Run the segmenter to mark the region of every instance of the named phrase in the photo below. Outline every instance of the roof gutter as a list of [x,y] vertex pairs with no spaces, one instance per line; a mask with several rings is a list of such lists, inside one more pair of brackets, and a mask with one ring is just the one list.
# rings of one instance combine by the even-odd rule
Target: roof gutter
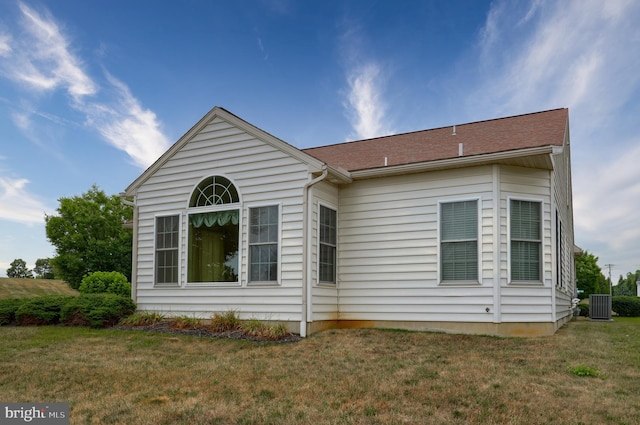
[[350,174],[353,179],[362,179],[369,178],[421,172],[486,164],[491,163],[530,156],[546,155],[557,153],[557,146],[546,146],[508,151],[481,155],[465,156],[440,160],[375,168],[351,171]]

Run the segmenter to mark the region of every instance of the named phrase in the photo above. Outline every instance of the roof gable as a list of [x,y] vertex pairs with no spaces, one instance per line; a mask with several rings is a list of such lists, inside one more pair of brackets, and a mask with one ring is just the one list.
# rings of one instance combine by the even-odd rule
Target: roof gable
[[564,108],[510,117],[495,119],[383,137],[305,149],[303,151],[326,163],[351,171],[355,171],[428,162],[548,146],[563,146],[568,119],[568,110]]
[[326,164],[322,161],[298,149],[245,121],[221,107],[215,106],[189,130],[131,184],[127,188],[124,193],[125,196],[133,196],[138,188],[188,143],[210,123],[217,118],[219,118],[240,129],[258,139],[282,151],[308,165],[312,172],[319,172],[326,168]]

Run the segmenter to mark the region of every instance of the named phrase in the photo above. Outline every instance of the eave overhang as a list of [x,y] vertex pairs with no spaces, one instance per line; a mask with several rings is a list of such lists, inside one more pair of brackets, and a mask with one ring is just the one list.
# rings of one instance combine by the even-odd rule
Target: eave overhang
[[362,170],[355,170],[350,172],[352,179],[355,180],[425,172],[459,168],[484,165],[495,164],[552,170],[553,166],[551,155],[559,153],[558,149],[562,150],[561,147],[548,145],[540,147],[523,149],[471,156],[463,156],[433,161],[375,168]]

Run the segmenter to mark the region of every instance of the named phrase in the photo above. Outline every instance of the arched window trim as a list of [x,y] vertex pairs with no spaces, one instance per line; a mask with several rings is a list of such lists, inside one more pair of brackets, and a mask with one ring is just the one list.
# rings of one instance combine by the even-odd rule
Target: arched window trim
[[[241,250],[242,238],[242,225],[243,216],[242,198],[234,180],[222,174],[214,174],[201,178],[193,188],[187,202],[187,229],[191,228],[193,216],[197,215],[200,216],[205,215],[203,222],[212,221],[208,223],[203,223],[199,226],[203,228],[211,225],[215,218],[219,225],[231,224],[232,223],[238,226],[237,244],[238,248],[237,261],[237,281],[191,281],[189,277],[190,273],[189,269],[191,262],[189,249],[187,249],[187,268],[185,280],[187,286],[237,286],[242,285],[242,254]],[[194,195],[205,182],[213,178],[223,178],[229,183],[227,189],[232,187],[237,199],[232,196],[228,199],[235,202],[210,203],[198,206],[191,206]],[[191,244],[190,235],[187,235],[187,247]],[[231,215],[225,214],[227,212],[232,213]]]
[[[223,174],[213,174],[200,179],[198,183],[193,188],[187,202],[187,209],[191,210],[208,209],[225,209],[231,206],[238,206],[242,204],[241,196],[234,181],[230,178]],[[198,205],[192,206],[192,201],[198,190],[202,191],[201,186],[209,179],[213,179],[212,183],[215,185],[215,178],[221,178],[226,180],[229,184],[224,190],[223,194],[229,194],[231,202],[218,202],[206,203],[203,205]],[[198,198],[202,200],[202,196],[207,197],[207,194],[201,193]],[[232,187],[234,193],[228,190]],[[214,192],[211,196],[212,197],[216,196]],[[233,199],[235,193],[236,200]]]

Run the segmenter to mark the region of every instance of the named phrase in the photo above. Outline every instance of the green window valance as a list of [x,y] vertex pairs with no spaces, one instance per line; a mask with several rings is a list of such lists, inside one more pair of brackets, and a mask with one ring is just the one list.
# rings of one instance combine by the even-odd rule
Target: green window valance
[[220,226],[224,226],[229,223],[237,225],[239,221],[239,210],[229,210],[227,211],[219,211],[191,214],[189,215],[191,224],[195,228],[199,228],[203,226],[207,227]]

